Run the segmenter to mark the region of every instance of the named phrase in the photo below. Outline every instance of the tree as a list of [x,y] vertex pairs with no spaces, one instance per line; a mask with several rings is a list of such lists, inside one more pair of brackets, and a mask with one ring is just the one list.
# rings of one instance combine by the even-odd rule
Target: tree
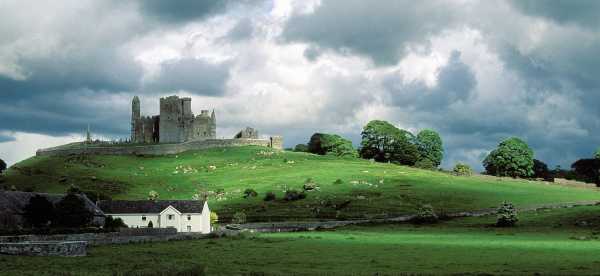
[[71,227],[82,227],[87,225],[92,221],[93,215],[91,211],[87,209],[86,205],[82,197],[78,195],[74,194],[68,194],[58,202],[55,207],[56,221],[60,226]]
[[414,165],[419,158],[419,152],[415,142],[415,137],[410,132],[403,130],[397,128],[388,122],[379,120],[372,120],[363,129],[361,135],[362,137],[360,155],[363,158],[368,159],[372,158],[379,162],[393,162],[408,165]]
[[29,199],[28,203],[25,205],[23,217],[27,223],[35,227],[41,227],[46,226],[53,220],[54,216],[54,207],[52,203],[44,196],[39,195],[35,195]]
[[516,209],[511,202],[503,202],[499,208],[497,210],[497,219],[496,226],[501,227],[511,227],[515,225],[518,221],[518,214]]
[[597,149],[596,150],[594,155],[596,159],[600,159],[600,147]]
[[533,175],[533,152],[525,142],[516,137],[512,137],[501,142],[496,149],[491,152],[484,160],[482,165],[485,167],[487,174],[499,176],[526,177]]
[[114,218],[111,216],[107,216],[105,220],[104,227],[105,229],[114,230],[118,229],[119,228],[126,228],[127,226],[123,221],[121,218]]
[[576,180],[585,182],[590,183],[596,183],[597,186],[600,186],[600,159],[592,159],[579,159],[570,166],[573,170],[574,174]]
[[4,172],[7,168],[7,164],[1,159],[0,160],[0,174]]
[[428,159],[437,167],[440,165],[443,158],[443,149],[442,140],[439,134],[431,129],[426,129],[419,132],[416,138],[419,151],[421,159]]
[[344,138],[338,135],[334,134],[316,133],[312,135],[308,144],[308,152],[321,155],[330,154],[337,156],[348,156],[357,157],[358,155],[357,151],[353,147],[351,141]]
[[539,160],[535,159],[533,159],[533,177],[538,178],[542,178],[545,180],[549,180],[551,177],[551,175],[547,165],[543,162]]

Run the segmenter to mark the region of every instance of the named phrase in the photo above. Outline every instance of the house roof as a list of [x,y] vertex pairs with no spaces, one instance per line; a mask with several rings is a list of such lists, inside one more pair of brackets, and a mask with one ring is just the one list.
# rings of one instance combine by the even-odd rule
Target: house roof
[[[55,194],[39,193],[31,192],[9,191],[0,191],[0,213],[22,214],[24,208],[28,203],[31,197],[36,195],[40,195],[46,197],[51,203],[56,204],[66,195],[64,194]],[[76,195],[83,199],[87,209],[93,212],[94,216],[105,216],[101,209],[96,206],[88,197],[83,194],[78,194]]]
[[170,205],[182,213],[201,213],[204,205],[204,201],[196,200],[154,200],[156,201],[148,200],[103,200],[98,203],[98,206],[106,213],[118,214],[135,213],[160,213]]

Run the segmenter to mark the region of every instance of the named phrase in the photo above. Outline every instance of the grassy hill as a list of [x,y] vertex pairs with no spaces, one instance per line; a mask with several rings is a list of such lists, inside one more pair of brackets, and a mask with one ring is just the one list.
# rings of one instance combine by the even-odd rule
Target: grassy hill
[[[211,208],[225,221],[236,211],[245,210],[250,221],[381,217],[413,213],[420,204],[431,204],[438,213],[474,210],[498,206],[504,200],[513,202],[517,207],[552,203],[600,200],[600,193],[592,189],[567,187],[540,182],[483,177],[456,177],[445,173],[423,170],[391,164],[374,163],[367,160],[289,152],[280,152],[261,147],[240,147],[186,152],[182,154],[157,157],[129,156],[98,156],[32,157],[11,167],[5,175],[3,186],[15,185],[18,189],[51,192],[64,192],[72,183],[85,190],[106,194],[115,199],[145,199],[151,190],[157,191],[162,199],[192,199],[195,194],[208,193]],[[304,183],[309,177],[318,184],[319,190],[307,192],[307,199],[289,202],[282,200],[285,190],[294,189],[301,191]],[[242,194],[247,187],[258,191],[258,196],[245,199]],[[278,200],[266,202],[262,200],[267,191],[275,192]]]

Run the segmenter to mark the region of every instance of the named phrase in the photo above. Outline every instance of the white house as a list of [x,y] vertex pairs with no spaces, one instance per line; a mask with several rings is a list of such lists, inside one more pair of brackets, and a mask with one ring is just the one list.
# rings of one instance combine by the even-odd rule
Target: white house
[[190,200],[139,200],[135,201],[125,200],[108,200],[106,201],[100,201],[98,205],[105,215],[115,218],[121,218],[126,225],[131,228],[144,228],[148,227],[161,228],[166,228],[171,227],[176,228],[178,232],[194,232],[211,233],[210,216],[210,210],[206,201]]

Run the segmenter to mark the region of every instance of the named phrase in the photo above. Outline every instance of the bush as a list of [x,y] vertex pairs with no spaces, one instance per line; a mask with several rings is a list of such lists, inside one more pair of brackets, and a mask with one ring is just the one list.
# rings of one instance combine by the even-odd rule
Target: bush
[[574,177],[576,180],[585,182],[590,183],[595,183],[600,186],[600,159],[580,159],[573,163],[570,167],[573,169]]
[[462,163],[458,163],[454,166],[453,171],[453,173],[458,176],[470,176],[474,173],[473,172],[470,166],[466,164]]
[[308,145],[304,144],[298,144],[294,147],[293,151],[296,152],[308,152]]
[[289,201],[293,201],[300,200],[306,198],[306,194],[303,192],[301,193],[295,190],[290,190],[286,191],[284,196],[284,200]]
[[436,223],[439,219],[437,215],[436,215],[432,206],[428,204],[427,204],[420,206],[415,217],[411,220],[415,223],[420,224]]
[[600,147],[596,149],[594,156],[596,159],[600,159]]
[[54,207],[52,203],[44,196],[39,195],[35,195],[29,199],[29,201],[26,206],[25,204],[23,216],[26,222],[34,227],[44,227],[48,225],[54,218]]
[[336,180],[332,183],[338,185],[340,184],[343,184],[343,180],[339,179]]
[[484,160],[483,164],[486,170],[487,174],[499,176],[526,177],[533,175],[533,152],[525,142],[516,137],[512,137],[501,142],[496,149],[491,152]]
[[216,224],[218,221],[218,216],[216,212],[212,212],[211,210],[210,215],[210,223],[212,224]]
[[318,184],[313,181],[312,178],[308,178],[303,185],[303,190],[306,191],[311,191],[319,188]]
[[422,159],[418,161],[417,161],[414,166],[418,168],[424,169],[431,170],[435,169],[437,167],[431,160],[427,159]]
[[68,188],[66,192],[68,193],[66,194],[78,194],[82,193],[81,189],[77,186],[73,184],[71,184],[69,188]]
[[536,178],[542,178],[545,180],[550,180],[552,177],[547,165],[543,162],[539,160],[535,159],[533,161],[534,165],[533,166],[533,177]]
[[234,213],[232,220],[232,223],[239,224],[247,223],[246,222],[247,217],[245,213],[246,212],[241,211]]
[[258,194],[254,189],[248,188],[244,191],[244,196],[242,197],[246,198],[250,197],[254,197],[258,196]]
[[153,190],[151,190],[148,195],[148,200],[158,200],[159,196],[158,192],[157,192]]
[[358,153],[353,147],[351,141],[344,138],[340,136],[335,134],[316,133],[311,136],[309,143],[307,151],[311,153],[322,155],[329,154],[337,156],[345,156],[358,157]]
[[407,165],[414,165],[420,158],[419,151],[416,145],[416,139],[410,132],[403,130],[397,128],[388,122],[377,120],[373,120],[366,125],[361,133],[362,139],[361,143],[360,156],[365,159],[373,159],[378,162],[392,162]]
[[272,201],[276,199],[276,195],[272,192],[271,191],[267,192],[265,196],[264,201]]
[[427,160],[430,162],[426,164],[432,163],[432,168],[436,168],[440,165],[443,158],[443,149],[442,140],[438,133],[430,129],[426,129],[419,132],[416,137],[417,145],[419,152],[421,160]]
[[93,215],[91,211],[87,209],[84,201],[79,195],[73,194],[69,194],[64,197],[57,203],[55,207],[56,221],[58,225],[66,227],[71,227],[75,228],[82,227],[87,225],[92,221]]
[[517,222],[518,220],[517,211],[513,204],[508,202],[503,202],[501,206],[497,209],[497,219],[496,226],[501,227],[510,227],[514,226]]
[[123,221],[121,218],[114,218],[111,216],[107,216],[105,220],[104,228],[110,230],[115,230],[119,228],[124,228],[128,227]]

